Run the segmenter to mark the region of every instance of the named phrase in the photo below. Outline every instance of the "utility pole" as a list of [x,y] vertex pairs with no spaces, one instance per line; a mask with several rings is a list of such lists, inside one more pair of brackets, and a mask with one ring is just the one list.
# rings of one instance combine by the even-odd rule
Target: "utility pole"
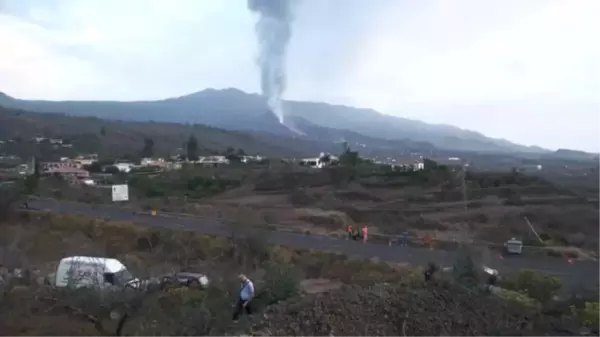
[[37,164],[37,160],[35,156],[32,156],[31,158],[30,167],[28,169],[28,173],[29,175],[33,175],[35,172],[35,168]]
[[535,229],[527,217],[528,216],[525,216],[523,217],[526,223],[531,230],[532,232],[536,237],[541,244],[544,244],[544,242]]

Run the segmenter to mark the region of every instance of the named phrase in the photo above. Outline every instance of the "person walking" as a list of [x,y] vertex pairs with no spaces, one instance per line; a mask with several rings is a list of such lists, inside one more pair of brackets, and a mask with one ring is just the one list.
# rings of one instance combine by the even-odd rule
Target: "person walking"
[[241,287],[238,299],[236,305],[235,310],[232,317],[233,321],[237,321],[240,314],[245,311],[247,315],[252,315],[251,301],[254,296],[255,291],[253,283],[246,275],[240,273],[239,277],[241,281]]
[[353,236],[353,229],[352,225],[348,225],[346,229],[347,229],[348,237],[348,239],[352,240]]

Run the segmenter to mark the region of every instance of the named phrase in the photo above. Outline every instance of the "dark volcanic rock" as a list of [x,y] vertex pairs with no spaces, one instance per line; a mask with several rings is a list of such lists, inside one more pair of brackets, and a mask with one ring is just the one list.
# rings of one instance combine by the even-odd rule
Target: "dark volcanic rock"
[[417,289],[404,287],[378,286],[369,289],[348,286],[332,292],[306,297],[294,303],[283,303],[269,309],[264,315],[262,320],[252,328],[257,334],[276,335],[428,335],[491,335],[525,333],[531,330],[531,314],[507,305],[492,295],[470,292],[460,287],[444,283],[440,283]]

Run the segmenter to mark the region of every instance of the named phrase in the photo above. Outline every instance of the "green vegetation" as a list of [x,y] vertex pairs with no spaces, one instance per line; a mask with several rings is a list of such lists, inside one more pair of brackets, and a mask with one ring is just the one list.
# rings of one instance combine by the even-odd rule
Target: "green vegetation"
[[501,287],[521,293],[541,303],[544,303],[551,300],[553,297],[561,287],[561,283],[558,278],[531,271],[527,270],[523,270],[507,278],[503,279]]
[[493,293],[509,303],[519,307],[527,308],[532,309],[538,312],[542,309],[540,302],[530,297],[522,292],[500,288]]
[[[68,335],[215,335],[246,334],[256,332],[276,334],[322,334],[330,328],[346,335],[364,335],[364,325],[370,326],[367,333],[388,334],[438,334],[440,326],[445,326],[449,333],[512,334],[520,327],[525,334],[555,334],[555,330],[547,330],[546,319],[539,302],[523,293],[542,299],[549,298],[549,293],[530,293],[531,287],[555,290],[557,284],[544,275],[520,274],[514,279],[515,289],[491,295],[480,291],[475,287],[458,287],[455,281],[442,279],[424,283],[419,272],[385,263],[352,259],[331,253],[313,252],[266,245],[264,236],[216,238],[176,230],[144,228],[130,223],[87,218],[83,216],[23,213],[4,222],[0,229],[0,247],[11,247],[10,266],[26,261],[31,279],[0,285],[0,311],[5,319],[0,322],[0,329],[7,333],[33,335],[52,332]],[[137,275],[153,275],[155,267],[162,266],[168,270],[180,269],[207,272],[213,282],[208,290],[188,288],[170,288],[165,291],[152,290],[121,293],[116,296],[103,296],[84,290],[55,290],[36,281],[41,270],[51,271],[58,259],[73,254],[110,256],[120,259]],[[257,315],[251,322],[244,318],[238,325],[231,324],[231,313],[238,289],[236,275],[243,271],[254,280],[257,292],[253,305]],[[568,307],[561,317],[578,320],[593,330],[595,303]],[[473,270],[474,264],[457,261],[456,265]],[[362,316],[361,330],[351,322]],[[453,323],[467,318],[471,323],[467,325]],[[555,329],[573,329],[558,325]],[[232,227],[234,232],[242,228]]]
[[197,140],[194,135],[191,135],[188,139],[186,145],[186,158],[191,161],[195,161],[198,160],[198,144]]
[[583,308],[577,308],[574,306],[570,307],[574,316],[575,316],[588,327],[591,329],[598,329],[600,325],[600,307],[599,302],[585,302]]
[[152,138],[151,138],[148,137],[144,139],[144,146],[141,152],[141,157],[144,158],[148,158],[153,157],[154,153],[154,142]]
[[[0,247],[12,246],[12,262],[28,261],[28,268],[48,270],[62,257],[75,254],[109,256],[118,258],[131,268],[136,275],[152,275],[153,266],[167,264],[168,268],[187,268],[207,272],[213,283],[209,290],[175,289],[163,293],[145,292],[124,293],[117,296],[105,296],[101,298],[88,291],[59,291],[37,284],[34,279],[40,275],[32,275],[32,280],[26,280],[20,291],[14,291],[14,284],[0,284],[0,312],[7,314],[0,327],[4,333],[21,334],[46,334],[50,331],[45,322],[52,322],[52,332],[61,331],[66,335],[121,335],[183,335],[222,335],[234,328],[231,323],[232,306],[239,290],[236,280],[237,273],[244,270],[254,280],[257,291],[253,306],[258,311],[299,295],[302,291],[299,282],[305,276],[328,277],[350,283],[358,267],[362,277],[373,282],[383,273],[396,280],[407,277],[406,271],[381,263],[352,261],[343,256],[269,246],[264,243],[264,237],[230,240],[165,229],[146,229],[129,223],[92,219],[81,216],[66,216],[43,213],[22,213],[19,217],[11,219],[0,227]],[[118,309],[122,319],[113,320],[109,317]],[[10,308],[14,310],[9,315],[5,309]],[[35,308],[43,308],[41,315]]]
[[135,172],[127,182],[135,192],[137,196],[144,198],[151,198],[173,196],[185,196],[191,198],[201,198],[218,194],[223,192],[228,189],[236,187],[240,185],[241,181],[237,179],[230,179],[223,177],[210,176],[210,170],[205,170],[191,166],[187,166],[180,171],[170,174],[165,174],[156,176],[138,175],[139,171]]

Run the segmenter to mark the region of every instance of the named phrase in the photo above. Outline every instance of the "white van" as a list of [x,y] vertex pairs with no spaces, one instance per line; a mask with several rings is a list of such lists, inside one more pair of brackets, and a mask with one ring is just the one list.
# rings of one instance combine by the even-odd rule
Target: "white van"
[[62,287],[72,286],[77,288],[82,287],[97,287],[103,289],[113,287],[123,288],[128,287],[137,288],[140,284],[139,280],[133,276],[119,260],[110,258],[81,256],[64,257],[60,262],[55,275],[55,287]]

